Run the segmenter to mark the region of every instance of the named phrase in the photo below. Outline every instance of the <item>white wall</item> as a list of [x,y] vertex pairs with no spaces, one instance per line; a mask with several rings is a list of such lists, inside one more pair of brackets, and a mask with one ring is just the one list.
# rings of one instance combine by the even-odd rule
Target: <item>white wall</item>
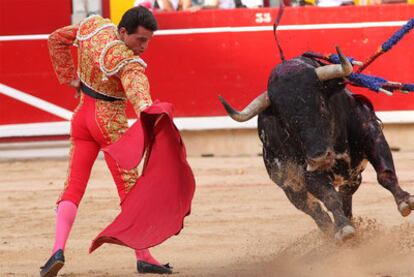
[[93,14],[97,14],[102,15],[102,1],[100,0],[72,0],[73,13],[72,14],[72,24],[78,23],[80,21],[88,16]]

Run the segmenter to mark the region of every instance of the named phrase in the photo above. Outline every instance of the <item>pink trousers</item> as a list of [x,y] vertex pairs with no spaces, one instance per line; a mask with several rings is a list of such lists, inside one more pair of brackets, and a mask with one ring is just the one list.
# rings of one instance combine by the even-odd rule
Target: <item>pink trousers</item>
[[[71,123],[71,142],[70,159],[67,178],[64,189],[57,202],[58,203],[64,200],[72,201],[76,206],[78,206],[84,194],[90,175],[92,167],[96,159],[100,149],[116,141],[128,128],[126,113],[126,101],[119,101],[109,102],[92,98],[82,93],[80,102],[74,113]],[[104,154],[104,158],[116,184],[121,203],[126,195],[134,185],[138,177],[137,170],[127,170],[120,168],[116,161],[107,154]]]

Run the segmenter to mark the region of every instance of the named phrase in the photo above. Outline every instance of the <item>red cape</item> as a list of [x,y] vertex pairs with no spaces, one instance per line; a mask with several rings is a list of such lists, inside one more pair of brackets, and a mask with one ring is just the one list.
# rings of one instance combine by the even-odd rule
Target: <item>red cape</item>
[[142,249],[151,247],[159,244],[173,235],[178,234],[183,227],[184,217],[190,214],[191,204],[195,188],[195,180],[191,169],[186,160],[186,151],[179,133],[172,120],[172,105],[168,103],[156,102],[140,114],[140,119],[115,143],[103,149],[117,161],[122,168],[130,169],[136,167],[141,160],[146,149],[148,149],[145,166],[142,174],[132,189],[121,204],[121,212],[110,225],[105,228],[95,239],[89,249],[90,253],[104,243],[112,243],[127,246],[134,249]]

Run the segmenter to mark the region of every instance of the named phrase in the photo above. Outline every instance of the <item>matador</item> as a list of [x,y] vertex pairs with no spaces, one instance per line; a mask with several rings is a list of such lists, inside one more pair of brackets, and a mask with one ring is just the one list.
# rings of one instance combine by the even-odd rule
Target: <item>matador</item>
[[[50,35],[48,42],[51,61],[59,82],[75,88],[80,96],[79,104],[75,110],[71,123],[70,139],[71,145],[68,173],[64,188],[57,202],[56,237],[51,257],[41,269],[41,277],[56,276],[64,263],[64,251],[66,242],[77,213],[78,206],[84,194],[90,175],[92,167],[100,150],[116,142],[128,129],[126,110],[127,100],[131,103],[139,119],[141,112],[153,105],[151,97],[149,83],[145,73],[146,64],[140,56],[146,49],[157,28],[157,23],[152,13],[144,7],[134,7],[124,14],[118,26],[114,25],[109,19],[105,19],[98,15],[90,16],[78,24],[64,27],[57,30]],[[105,152],[103,156],[116,184],[117,190],[122,204],[139,179],[137,170],[122,168],[115,159]],[[147,248],[135,248],[130,245],[123,244],[135,249],[138,273],[149,273],[169,274],[173,271],[168,264],[162,265],[152,256]],[[77,69],[76,71],[71,49],[73,45],[77,45]]]

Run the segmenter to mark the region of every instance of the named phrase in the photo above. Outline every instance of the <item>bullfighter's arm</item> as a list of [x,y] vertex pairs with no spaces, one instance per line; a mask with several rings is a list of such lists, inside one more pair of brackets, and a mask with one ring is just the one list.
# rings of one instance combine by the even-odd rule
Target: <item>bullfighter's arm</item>
[[126,96],[133,106],[133,107],[138,117],[141,111],[152,104],[148,79],[144,73],[146,64],[139,56],[134,55],[132,51],[122,42],[118,41],[113,43],[113,46],[109,48],[102,60],[105,71],[108,75],[115,75],[121,80]]
[[144,68],[140,65],[136,63],[131,63],[126,65],[120,73],[120,77],[127,97],[133,106],[136,113],[139,117],[140,112],[152,104],[150,92],[150,88],[147,76],[144,73]]
[[80,25],[77,24],[68,26],[58,29],[51,34],[48,39],[48,44],[50,57],[53,67],[58,79],[61,84],[69,84],[74,81],[78,79],[73,59],[71,52],[71,46],[75,43],[77,31]]

